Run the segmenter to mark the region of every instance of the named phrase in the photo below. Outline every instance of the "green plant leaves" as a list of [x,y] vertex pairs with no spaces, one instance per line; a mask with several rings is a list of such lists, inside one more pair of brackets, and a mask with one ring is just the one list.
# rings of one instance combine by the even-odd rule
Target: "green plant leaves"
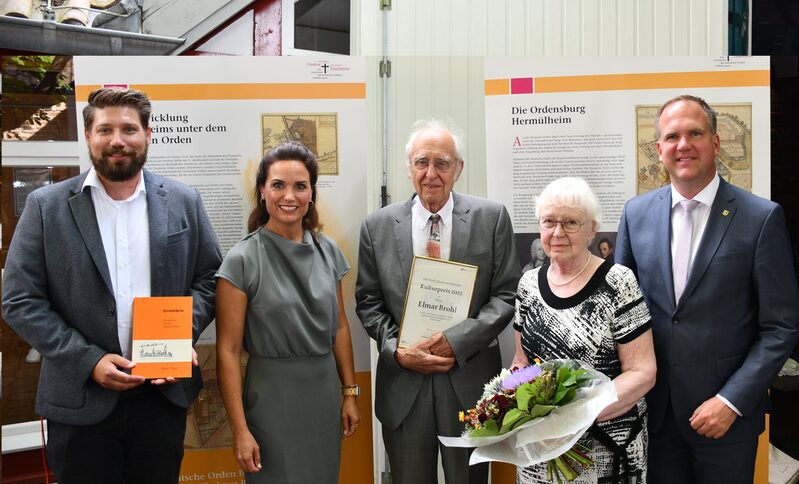
[[530,412],[531,418],[536,418],[548,415],[551,411],[558,407],[558,405],[549,405],[537,404],[533,406]]
[[516,390],[516,396],[517,408],[525,411],[529,408],[529,404],[535,392],[533,385],[529,383],[522,383]]
[[522,424],[532,419],[532,418],[528,413],[517,408],[515,408],[508,411],[503,419],[502,426],[499,433],[501,435],[510,431]]
[[554,403],[559,406],[564,405],[572,401],[576,395],[576,388],[562,388],[557,391],[554,399]]
[[490,419],[485,421],[480,429],[476,429],[471,432],[470,437],[484,437],[495,436],[499,435],[499,429],[496,422]]

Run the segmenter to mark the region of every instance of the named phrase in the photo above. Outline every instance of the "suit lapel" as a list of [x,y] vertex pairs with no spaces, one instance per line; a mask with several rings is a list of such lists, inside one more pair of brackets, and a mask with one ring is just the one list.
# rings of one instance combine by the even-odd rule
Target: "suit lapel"
[[167,270],[165,266],[168,223],[168,193],[162,184],[154,183],[149,173],[144,171],[145,177],[150,244],[151,290],[151,296],[163,296],[163,276]]
[[73,194],[68,201],[72,215],[87,249],[95,265],[110,293],[113,294],[113,287],[103,244],[91,195],[91,189],[80,190],[88,172],[75,179],[72,189]]
[[656,244],[657,252],[656,256],[658,260],[668,300],[674,308],[675,299],[672,266],[671,245],[671,190],[670,186],[666,186],[660,193],[656,200],[656,204],[653,216],[657,232],[656,236],[656,240],[660,240],[664,243]]
[[452,222],[452,235],[450,256],[450,260],[455,261],[462,261],[466,259],[467,250],[469,242],[471,216],[469,207],[464,204],[462,199],[453,192],[452,193],[454,204]]
[[410,274],[410,269],[413,259],[412,221],[412,208],[414,194],[405,205],[402,213],[395,217],[396,224],[394,230],[395,240],[403,276],[403,281],[408,281]]
[[735,196],[728,183],[722,180],[710,211],[707,223],[694,259],[691,266],[686,285],[681,301],[686,301],[701,279],[736,213]]

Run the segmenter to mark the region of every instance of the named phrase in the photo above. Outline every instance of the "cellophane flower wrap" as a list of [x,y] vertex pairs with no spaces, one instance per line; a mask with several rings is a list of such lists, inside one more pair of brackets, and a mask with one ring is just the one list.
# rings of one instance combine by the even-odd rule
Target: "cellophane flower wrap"
[[580,437],[588,430],[602,410],[617,399],[614,383],[605,375],[595,370],[586,363],[578,360],[552,360],[513,371],[505,369],[486,385],[482,396],[473,409],[462,412],[459,416],[466,426],[462,437],[438,437],[444,445],[455,447],[477,447],[471,456],[470,465],[494,460],[526,467],[548,461],[550,478],[554,481],[573,480],[582,469],[592,465],[583,448],[576,444]]

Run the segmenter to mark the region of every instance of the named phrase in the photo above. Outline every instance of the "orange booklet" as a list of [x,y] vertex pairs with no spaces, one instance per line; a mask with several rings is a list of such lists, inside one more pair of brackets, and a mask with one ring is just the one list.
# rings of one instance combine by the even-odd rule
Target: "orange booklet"
[[152,379],[169,377],[182,378],[192,377],[192,329],[193,311],[192,296],[183,297],[139,297],[133,300],[132,361],[137,364],[130,373]]

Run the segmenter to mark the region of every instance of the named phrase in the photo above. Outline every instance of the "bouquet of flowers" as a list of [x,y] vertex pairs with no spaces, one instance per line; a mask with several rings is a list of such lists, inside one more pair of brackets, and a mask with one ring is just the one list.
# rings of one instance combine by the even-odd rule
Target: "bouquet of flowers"
[[574,480],[581,470],[593,464],[577,441],[593,423],[599,413],[608,405],[617,399],[614,385],[609,378],[583,362],[575,360],[553,360],[542,364],[538,363],[512,372],[506,369],[486,384],[483,394],[473,409],[460,413],[459,417],[466,427],[461,438],[438,437],[445,445],[457,447],[478,447],[472,454],[470,464],[494,460],[524,466],[547,462],[549,480]]

